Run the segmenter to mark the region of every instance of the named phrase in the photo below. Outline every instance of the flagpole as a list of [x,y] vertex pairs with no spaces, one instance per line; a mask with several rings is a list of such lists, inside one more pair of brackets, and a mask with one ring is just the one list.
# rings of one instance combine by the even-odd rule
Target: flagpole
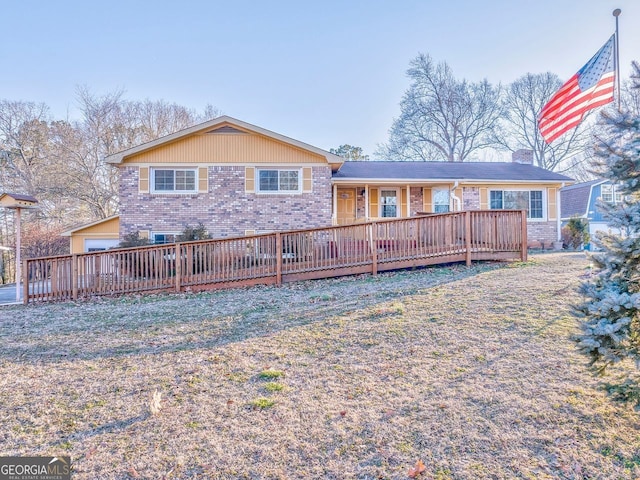
[[617,8],[612,13],[615,18],[615,45],[614,66],[616,74],[617,90],[618,109],[620,112],[621,106],[621,101],[620,78],[619,53],[619,25],[618,18],[621,13],[621,9]]

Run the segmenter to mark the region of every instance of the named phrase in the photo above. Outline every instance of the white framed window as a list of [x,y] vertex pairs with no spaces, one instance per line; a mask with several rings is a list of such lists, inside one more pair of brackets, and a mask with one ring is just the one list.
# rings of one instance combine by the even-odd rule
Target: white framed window
[[490,190],[490,209],[521,210],[523,209],[527,211],[527,218],[532,219],[544,219],[544,211],[543,190]]
[[399,216],[399,210],[398,199],[399,197],[397,189],[380,189],[380,217],[387,218],[394,218]]
[[613,204],[617,204],[622,202],[622,195],[618,188],[614,185],[608,184],[601,184],[601,197],[602,201],[608,203]]
[[179,233],[173,232],[153,232],[151,235],[151,242],[154,244],[162,244],[175,243]]
[[433,203],[434,213],[448,213],[450,210],[450,192],[448,188],[433,188]]
[[257,191],[261,193],[301,193],[301,175],[299,169],[258,169],[258,187]]
[[158,193],[192,193],[197,192],[197,168],[151,168],[151,177],[152,191]]

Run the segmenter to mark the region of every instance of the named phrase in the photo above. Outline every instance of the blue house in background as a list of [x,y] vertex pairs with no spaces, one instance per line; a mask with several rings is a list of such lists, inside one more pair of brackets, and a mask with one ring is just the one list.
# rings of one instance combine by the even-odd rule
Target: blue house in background
[[576,184],[562,188],[560,191],[561,207],[561,218],[562,226],[565,226],[569,219],[575,217],[587,219],[589,227],[589,233],[592,237],[598,231],[608,232],[611,230],[602,212],[598,207],[598,201],[601,201],[612,204],[620,203],[622,200],[622,196],[614,184],[607,180],[600,179]]

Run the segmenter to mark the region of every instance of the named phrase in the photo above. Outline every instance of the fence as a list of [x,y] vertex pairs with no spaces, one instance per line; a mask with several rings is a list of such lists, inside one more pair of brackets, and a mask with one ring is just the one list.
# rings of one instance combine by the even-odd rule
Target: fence
[[28,259],[24,262],[24,302],[73,300],[95,296],[150,292],[196,290],[260,284],[278,284],[293,281],[363,273],[373,273],[395,269],[463,261],[470,265],[472,260],[527,260],[526,211],[468,211],[303,230],[271,233],[251,236],[119,249],[63,256]]

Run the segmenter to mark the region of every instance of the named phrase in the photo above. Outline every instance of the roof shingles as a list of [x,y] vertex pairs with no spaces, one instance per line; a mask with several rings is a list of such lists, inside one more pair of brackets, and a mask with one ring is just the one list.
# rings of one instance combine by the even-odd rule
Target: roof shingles
[[572,182],[573,180],[566,176],[531,165],[509,162],[426,162],[357,161],[353,162],[345,162],[332,177],[337,180],[362,180],[366,179],[383,180],[424,180],[428,181],[439,180],[520,181],[545,181]]

